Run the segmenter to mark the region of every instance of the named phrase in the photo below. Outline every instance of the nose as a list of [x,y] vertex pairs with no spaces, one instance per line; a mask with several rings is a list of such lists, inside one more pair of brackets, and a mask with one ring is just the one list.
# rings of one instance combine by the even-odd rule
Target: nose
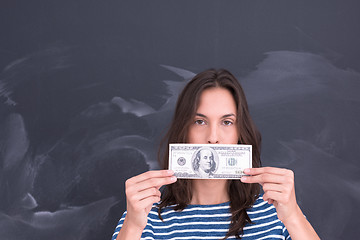
[[211,144],[218,144],[219,142],[219,131],[218,126],[214,125],[211,125],[209,129],[208,139],[208,143]]

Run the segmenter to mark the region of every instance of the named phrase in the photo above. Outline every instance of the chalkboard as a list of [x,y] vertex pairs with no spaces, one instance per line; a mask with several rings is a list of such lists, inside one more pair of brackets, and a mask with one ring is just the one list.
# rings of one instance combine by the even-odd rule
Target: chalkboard
[[299,1],[279,0],[225,1],[206,0],[194,1],[95,1],[73,0],[35,1],[4,1],[0,2],[0,235],[3,240],[74,239],[110,239],[117,222],[125,209],[124,183],[127,178],[151,169],[159,169],[156,160],[159,141],[168,127],[178,93],[194,74],[211,67],[228,69],[239,79],[245,90],[253,117],[263,136],[262,161],[264,166],[274,166],[292,169],[295,173],[297,200],[303,211],[322,239],[356,239],[360,232],[358,228],[360,211],[357,206],[360,201],[360,142],[358,138],[360,127],[360,60],[359,1]]

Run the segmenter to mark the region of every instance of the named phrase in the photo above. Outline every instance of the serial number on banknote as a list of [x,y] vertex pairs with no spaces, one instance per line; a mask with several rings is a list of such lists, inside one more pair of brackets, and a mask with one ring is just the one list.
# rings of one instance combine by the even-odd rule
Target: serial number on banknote
[[169,144],[169,169],[174,170],[174,174],[177,178],[192,179],[238,179],[245,175],[243,171],[244,169],[252,167],[252,145],[232,144]]

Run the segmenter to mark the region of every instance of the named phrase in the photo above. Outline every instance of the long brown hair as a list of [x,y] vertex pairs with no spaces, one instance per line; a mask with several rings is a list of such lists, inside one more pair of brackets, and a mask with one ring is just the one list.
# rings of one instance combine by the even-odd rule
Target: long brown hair
[[[241,86],[235,77],[228,71],[224,69],[214,70],[216,69],[210,69],[196,75],[185,87],[179,96],[171,125],[160,146],[159,157],[160,164],[163,169],[168,169],[168,143],[186,143],[189,127],[193,120],[199,104],[199,99],[201,94],[205,89],[218,87],[228,89],[234,98],[237,109],[237,125],[239,136],[238,143],[252,145],[252,163],[253,167],[261,167],[260,154],[261,136],[250,116],[245,95]],[[246,211],[255,203],[260,191],[260,186],[257,184],[245,184],[238,180],[228,180],[228,192],[230,199],[231,222],[230,227],[225,239],[235,235],[238,239],[243,232],[243,229],[246,223],[252,223]],[[185,179],[178,179],[175,183],[164,187],[158,212],[161,219],[161,209],[170,205],[175,205],[174,210],[181,211],[189,204],[192,198],[192,184],[191,180]]]

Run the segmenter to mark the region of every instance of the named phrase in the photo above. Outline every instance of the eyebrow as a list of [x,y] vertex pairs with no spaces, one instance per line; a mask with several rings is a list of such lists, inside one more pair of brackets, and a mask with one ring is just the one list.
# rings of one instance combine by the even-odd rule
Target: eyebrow
[[[221,117],[222,118],[235,117],[236,119],[236,115],[232,113],[228,114],[226,114]],[[207,118],[207,116],[203,114],[199,113],[196,113],[195,115],[200,117]]]
[[227,114],[222,116],[222,118],[235,117],[236,119],[236,115],[231,113],[232,114]]

